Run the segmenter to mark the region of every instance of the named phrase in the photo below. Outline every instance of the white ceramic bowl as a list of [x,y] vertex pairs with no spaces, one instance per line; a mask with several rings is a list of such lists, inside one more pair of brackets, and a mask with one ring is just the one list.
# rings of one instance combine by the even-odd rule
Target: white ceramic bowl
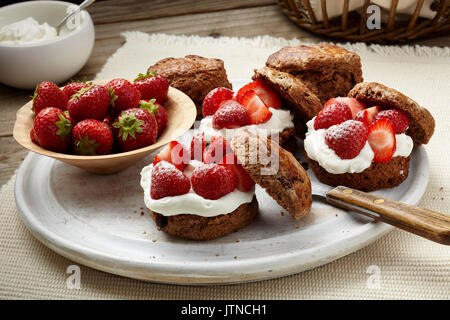
[[[40,43],[19,45],[0,44],[0,82],[10,86],[22,89],[34,89],[39,82],[46,81],[60,83],[71,78],[85,65],[93,49],[95,34],[93,23],[88,13],[83,12],[84,19],[77,29],[56,39]],[[0,28],[28,17],[33,17],[41,24],[45,22],[54,27],[66,14],[67,9],[72,3],[60,1],[31,1],[11,5],[0,8]]]

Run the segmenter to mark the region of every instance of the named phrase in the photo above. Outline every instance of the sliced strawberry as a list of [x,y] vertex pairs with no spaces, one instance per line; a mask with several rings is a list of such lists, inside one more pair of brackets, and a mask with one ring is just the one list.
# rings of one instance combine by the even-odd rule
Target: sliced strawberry
[[271,112],[258,95],[253,90],[249,90],[244,94],[239,103],[248,111],[249,115],[249,124],[260,124],[266,122],[271,118],[272,114]]
[[222,102],[219,108],[213,116],[212,125],[214,129],[221,129],[223,128],[232,129],[244,126],[249,123],[249,115],[246,109],[239,103],[235,101],[231,100],[226,101]]
[[204,156],[204,162],[207,163],[220,163],[225,155],[226,155],[233,152],[229,143],[226,139],[219,135],[212,137],[212,139],[207,151]]
[[386,162],[390,160],[395,152],[396,148],[395,128],[393,124],[390,120],[386,119],[379,119],[372,123],[369,128],[368,132],[368,141],[374,153],[374,157],[373,161],[378,162]]
[[374,117],[381,111],[381,108],[378,106],[374,106],[357,112],[354,118],[356,121],[360,121],[367,125],[368,127],[374,121]]
[[151,185],[150,194],[152,199],[160,199],[169,196],[175,196],[185,194],[189,192],[191,186],[190,181],[185,175],[172,164],[165,161],[162,161],[155,165],[152,171],[151,178]]
[[335,151],[336,154],[342,159],[353,159],[358,155],[366,143],[368,135],[368,130],[366,125],[359,121],[352,120],[348,120],[340,124],[332,126],[326,130],[325,141],[329,148]]
[[282,102],[278,94],[271,88],[264,83],[260,81],[254,81],[242,87],[237,93],[236,99],[240,104],[246,92],[250,91],[250,90],[254,91],[267,107],[271,108],[280,109],[282,104]]
[[204,132],[197,132],[192,138],[190,147],[190,151],[191,159],[194,160],[203,161],[203,157],[205,152],[206,146],[206,142],[204,138]]
[[224,101],[233,99],[234,92],[231,90],[223,87],[219,87],[212,90],[206,95],[203,101],[202,106],[202,114],[204,117],[213,115],[219,108],[221,103]]
[[197,194],[206,199],[215,200],[233,191],[236,187],[236,177],[233,171],[223,166],[212,163],[210,164],[204,164],[195,168],[192,174],[192,188]]
[[329,100],[325,103],[324,108],[336,101],[342,102],[346,104],[350,107],[352,113],[352,117],[354,118],[357,112],[362,111],[360,110],[366,109],[366,105],[354,98],[346,97],[337,97]]
[[171,141],[165,148],[158,153],[153,161],[153,165],[155,165],[163,160],[172,164],[182,172],[186,163],[188,163],[190,157],[188,151],[184,148],[182,144],[176,141]]
[[231,170],[235,173],[237,180],[237,189],[241,191],[246,192],[250,191],[254,187],[255,183],[254,181],[248,173],[242,166],[242,165],[238,163],[238,159],[235,155],[230,153],[225,156],[220,163],[220,164]]
[[381,111],[375,116],[375,120],[382,119],[389,119],[393,123],[395,131],[396,134],[400,134],[406,132],[407,129],[409,124],[409,119],[407,115],[402,111],[397,109],[388,109],[390,110],[385,110]]
[[344,122],[345,121],[353,119],[351,111],[349,106],[345,103],[335,100],[326,107],[321,111],[319,113],[316,117],[314,121],[314,129],[317,130],[322,129],[326,129],[330,127]]

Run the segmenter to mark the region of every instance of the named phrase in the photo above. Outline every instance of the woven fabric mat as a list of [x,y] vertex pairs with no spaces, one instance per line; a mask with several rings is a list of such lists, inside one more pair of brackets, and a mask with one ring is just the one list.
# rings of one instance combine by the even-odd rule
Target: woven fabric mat
[[[443,246],[399,230],[395,230],[369,246],[327,265],[298,274],[277,279],[244,284],[213,286],[183,286],[158,284],[124,278],[81,266],[81,289],[69,289],[66,283],[68,277],[67,268],[75,263],[53,252],[32,237],[20,219],[14,200],[14,177],[0,189],[0,299],[26,298],[31,299],[47,298],[66,299],[450,299],[450,247]],[[442,212],[450,212],[450,150],[449,146],[450,128],[450,110],[448,106],[450,87],[450,48],[367,46],[363,44],[343,45],[361,55],[365,81],[377,81],[402,91],[429,109],[435,117],[437,123],[435,135],[426,147],[430,160],[430,181],[426,192],[419,205],[423,207]],[[140,72],[144,72],[149,65],[164,57],[196,54],[223,59],[230,79],[249,78],[254,68],[262,66],[269,54],[286,45],[298,45],[300,41],[266,37],[260,37],[252,39],[187,37],[157,34],[149,35],[139,32],[128,32],[123,34],[127,42],[107,62],[101,72],[97,75],[97,79],[123,77],[131,79]]]

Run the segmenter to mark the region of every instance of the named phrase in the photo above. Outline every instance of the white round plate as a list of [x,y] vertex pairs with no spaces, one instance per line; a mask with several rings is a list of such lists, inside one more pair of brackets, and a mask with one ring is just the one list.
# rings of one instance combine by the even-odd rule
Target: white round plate
[[[153,160],[154,153],[121,173],[105,176],[95,175],[47,157],[29,153],[19,168],[15,188],[15,195],[17,206],[26,225],[37,239],[54,251],[74,261],[93,268],[128,277],[158,282],[182,284],[206,284],[246,282],[279,277],[304,271],[330,262],[366,246],[393,228],[389,225],[378,222],[351,212],[344,211],[321,202],[314,202],[310,215],[299,221],[294,219],[260,188],[255,187],[261,213],[250,225],[223,238],[201,242],[179,239],[157,230],[153,221],[145,209],[140,181],[140,170]],[[417,204],[425,191],[429,176],[429,164],[424,147],[416,147],[411,155],[409,176],[399,187],[374,192],[378,195],[411,204]],[[308,170],[312,183],[318,183],[313,173]],[[235,90],[245,81],[233,81]],[[303,151],[295,155],[302,161]]]

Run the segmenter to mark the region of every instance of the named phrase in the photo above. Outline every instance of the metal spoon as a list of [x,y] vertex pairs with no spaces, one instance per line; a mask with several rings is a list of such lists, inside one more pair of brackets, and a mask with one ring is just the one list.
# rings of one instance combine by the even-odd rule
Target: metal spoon
[[85,0],[74,10],[66,15],[55,27],[58,35],[60,31],[60,30],[65,24],[68,19],[85,8],[89,6],[95,2],[95,0]]

